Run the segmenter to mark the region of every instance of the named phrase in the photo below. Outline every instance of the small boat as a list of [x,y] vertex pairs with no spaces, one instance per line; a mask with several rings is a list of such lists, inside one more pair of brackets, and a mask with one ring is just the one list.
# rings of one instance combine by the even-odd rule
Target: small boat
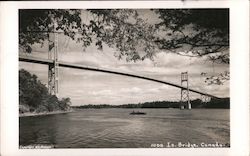
[[146,115],[146,113],[145,112],[141,112],[137,111],[137,112],[134,111],[129,114],[131,115]]

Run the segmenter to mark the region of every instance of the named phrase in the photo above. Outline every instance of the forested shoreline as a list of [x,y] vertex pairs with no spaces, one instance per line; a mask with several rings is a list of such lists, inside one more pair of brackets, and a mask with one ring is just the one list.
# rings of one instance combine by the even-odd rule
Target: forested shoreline
[[27,71],[23,69],[19,70],[19,115],[23,117],[26,113],[28,116],[32,115],[49,114],[63,112],[67,112],[71,110],[71,106],[70,108],[71,103],[70,98],[65,98],[59,99],[54,95],[50,95],[48,91],[48,88],[43,84],[41,82],[37,77],[36,75],[32,74]]
[[[178,101],[151,101],[153,102],[149,102],[134,104],[130,104],[116,105],[102,104],[98,105],[88,104],[90,105],[73,106],[73,108],[81,109],[94,108],[134,108],[179,108],[180,106],[180,102]],[[218,99],[212,98],[211,101],[207,102],[203,102],[199,99],[191,100],[190,103],[192,104],[192,108],[205,108],[210,109],[208,108],[221,109],[229,109],[230,107],[230,98],[222,98]]]

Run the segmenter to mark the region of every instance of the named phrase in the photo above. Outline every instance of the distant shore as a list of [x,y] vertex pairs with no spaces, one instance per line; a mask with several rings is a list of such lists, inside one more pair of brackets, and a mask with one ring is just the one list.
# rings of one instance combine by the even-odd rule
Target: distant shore
[[35,113],[37,112],[30,112],[19,114],[19,117],[23,117],[36,116],[52,115],[55,114],[61,114],[73,112],[75,111],[72,109],[71,110],[63,111],[59,111],[45,112]]

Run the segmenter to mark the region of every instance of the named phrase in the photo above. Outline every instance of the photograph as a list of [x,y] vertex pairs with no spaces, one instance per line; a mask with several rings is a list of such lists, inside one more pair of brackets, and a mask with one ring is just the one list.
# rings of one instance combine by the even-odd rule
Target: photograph
[[231,30],[229,22],[231,9],[227,8],[153,8],[131,8],[123,9],[119,8],[79,9],[18,9],[18,119],[18,135],[19,149],[54,149],[121,148],[231,148],[230,125],[230,44],[229,35]]

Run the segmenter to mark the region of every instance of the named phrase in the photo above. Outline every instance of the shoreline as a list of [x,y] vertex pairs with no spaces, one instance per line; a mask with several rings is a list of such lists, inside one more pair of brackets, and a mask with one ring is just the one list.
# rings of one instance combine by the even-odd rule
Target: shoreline
[[45,112],[36,113],[32,112],[25,113],[19,114],[19,117],[25,117],[40,116],[51,115],[58,114],[62,114],[74,112],[73,108],[72,110],[64,111],[59,111]]
[[[152,108],[146,107],[148,108],[129,108],[115,107],[110,107],[96,108],[88,107],[90,108],[74,108],[75,110],[90,109],[178,109],[182,110],[179,108],[162,108],[158,107]],[[206,108],[202,107],[200,108],[191,108],[191,110],[194,109],[231,109],[229,108]],[[182,109],[185,110],[189,110],[187,109]]]

